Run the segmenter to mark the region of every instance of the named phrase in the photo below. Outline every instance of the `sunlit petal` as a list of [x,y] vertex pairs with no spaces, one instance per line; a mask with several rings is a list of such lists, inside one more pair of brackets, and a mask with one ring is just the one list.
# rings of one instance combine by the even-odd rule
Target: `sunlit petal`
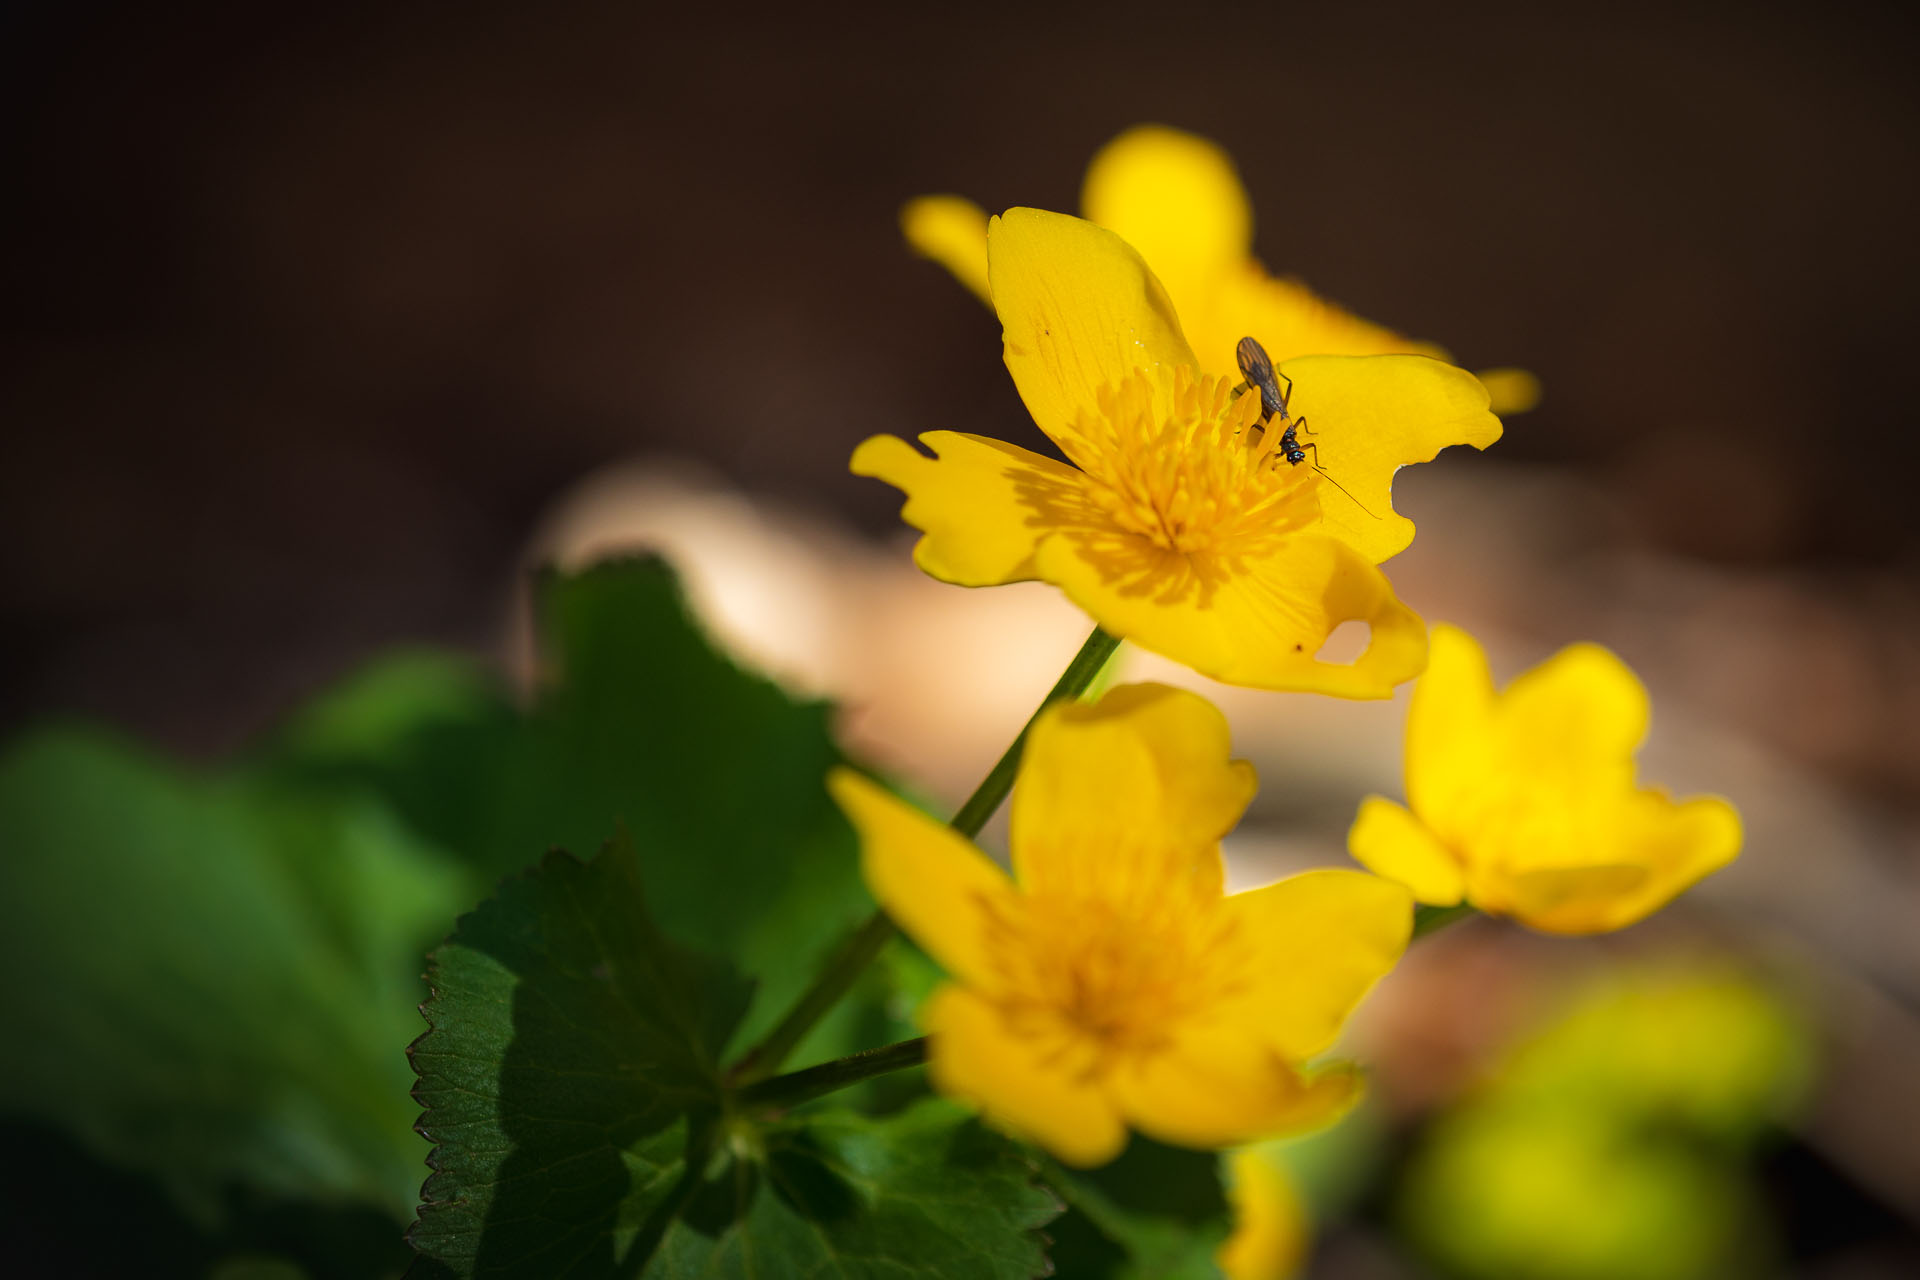
[[875,436],[860,444],[851,460],[852,473],[879,478],[908,494],[901,519],[924,534],[915,548],[915,564],[932,577],[961,586],[987,586],[1035,578],[1034,553],[1039,542],[1060,519],[1063,506],[1073,504],[1081,484],[1081,473],[1063,464],[996,439],[939,430],[919,437],[938,456],[930,458],[896,436]]
[[947,986],[936,992],[921,1011],[921,1023],[931,1037],[928,1071],[934,1086],[942,1093],[971,1103],[995,1124],[1039,1143],[1069,1165],[1092,1166],[1111,1160],[1125,1145],[1127,1133],[1117,1106],[1086,1074],[1089,1064],[1086,1051],[1037,1014],[1025,1019],[1033,1025],[1018,1028],[1001,1009],[961,987]]
[[1377,564],[1404,550],[1414,537],[1414,523],[1393,511],[1391,489],[1394,473],[1404,465],[1429,461],[1447,446],[1466,444],[1482,449],[1500,438],[1502,426],[1489,411],[1487,391],[1471,373],[1423,356],[1385,355],[1377,356],[1314,356],[1285,361],[1278,370],[1291,384],[1290,414],[1298,425],[1297,438],[1313,463],[1345,491],[1322,494],[1323,528]]
[[1593,933],[1614,927],[1609,921],[1619,904],[1638,896],[1652,876],[1645,865],[1612,864],[1549,868],[1529,871],[1506,877],[1504,902],[1490,892],[1486,896],[1499,904],[1497,908],[1542,931],[1567,934]]
[[[1395,685],[1417,676],[1426,660],[1426,629],[1421,619],[1397,599],[1385,577],[1368,561],[1336,539],[1307,535],[1286,539],[1262,554],[1233,557],[1171,553],[1139,538],[1093,528],[1067,530],[1040,546],[1035,562],[1040,576],[1057,585],[1106,629],[1223,682],[1265,688],[1318,692],[1358,699],[1389,697]],[[1322,662],[1316,655],[1337,627],[1348,621],[1367,623],[1371,633],[1367,649],[1351,663]]]
[[1624,928],[1661,908],[1690,885],[1736,858],[1744,836],[1737,810],[1719,797],[1696,797],[1677,803],[1657,792],[1640,791],[1624,805],[1610,842],[1633,858],[1640,877],[1573,893],[1555,884],[1560,896],[1550,904],[1538,901],[1543,887],[1538,881],[1555,873],[1539,871],[1514,890],[1525,910],[1515,910],[1534,927],[1552,932],[1581,934]]
[[1370,874],[1328,868],[1300,874],[1266,887],[1229,896],[1223,905],[1240,939],[1252,949],[1249,986],[1230,1004],[1246,1028],[1290,1060],[1301,1061],[1327,1050],[1357,1002],[1399,961],[1411,930],[1412,900],[1403,886]]
[[1493,768],[1490,737],[1495,693],[1485,653],[1473,636],[1454,626],[1439,623],[1432,628],[1428,669],[1415,687],[1408,714],[1404,748],[1406,784],[1410,805],[1422,822],[1444,837],[1456,830],[1456,823],[1472,820],[1471,809],[1485,789]]
[[1115,1076],[1111,1086],[1129,1122],[1144,1133],[1165,1142],[1194,1147],[1216,1147],[1320,1128],[1343,1115],[1358,1099],[1364,1088],[1357,1071],[1341,1066],[1306,1074],[1272,1051],[1234,1032],[1182,1030],[1167,1049],[1124,1066]]
[[1013,888],[1004,873],[966,839],[860,774],[841,767],[829,775],[829,791],[860,834],[863,872],[869,887],[890,917],[951,975],[989,990],[999,984],[1002,972],[995,954],[996,924],[1013,911]]
[[1578,644],[1564,649],[1544,663],[1515,678],[1499,698],[1495,727],[1504,748],[1502,767],[1587,788],[1631,786],[1634,752],[1645,738],[1650,720],[1650,701],[1642,683],[1618,657],[1596,644]]
[[1348,849],[1354,858],[1377,875],[1406,886],[1417,901],[1435,905],[1454,905],[1460,901],[1466,884],[1459,863],[1426,826],[1404,808],[1379,796],[1365,798],[1348,835]]
[[1137,252],[1112,233],[1083,220],[1033,209],[1017,208],[991,220],[988,234],[989,278],[994,305],[1002,325],[1005,362],[1028,409],[1041,429],[1057,440],[1068,432],[1077,413],[1099,411],[1098,395],[1137,369],[1190,366],[1194,363],[1170,299]]
[[1222,889],[1217,842],[1239,819],[1257,786],[1251,765],[1231,759],[1227,720],[1215,706],[1193,693],[1148,683],[1114,688],[1096,703],[1066,704],[1047,711],[1033,727],[1024,754],[1013,801],[1011,843],[1016,876],[1025,892],[1132,892],[1138,879],[1153,884],[1188,883],[1194,891],[1217,899]]

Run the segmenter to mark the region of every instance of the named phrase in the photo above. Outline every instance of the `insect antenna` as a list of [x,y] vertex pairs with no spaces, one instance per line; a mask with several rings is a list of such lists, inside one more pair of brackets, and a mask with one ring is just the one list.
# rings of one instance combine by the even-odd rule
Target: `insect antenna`
[[1349,491],[1335,479],[1316,461],[1311,468],[1337,488],[1365,513],[1376,520],[1380,518],[1363,504]]

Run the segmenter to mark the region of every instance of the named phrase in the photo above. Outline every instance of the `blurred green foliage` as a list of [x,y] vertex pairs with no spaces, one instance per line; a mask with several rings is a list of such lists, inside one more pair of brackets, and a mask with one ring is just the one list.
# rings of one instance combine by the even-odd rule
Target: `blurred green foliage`
[[1221,1156],[1171,1147],[1135,1133],[1117,1160],[1092,1170],[1075,1170],[1050,1162],[1045,1176],[1070,1211],[1047,1229],[1054,1242],[1049,1254],[1058,1274],[1089,1280],[1206,1280],[1222,1275],[1213,1258],[1233,1226],[1221,1176]]
[[217,1222],[229,1187],[237,1183],[279,1199],[372,1203],[397,1217],[407,1212],[418,1180],[419,1142],[410,1132],[409,1074],[396,1050],[416,1033],[418,948],[463,904],[468,878],[379,806],[363,799],[320,801],[254,775],[201,777],[178,770],[136,747],[93,730],[55,730],[21,743],[0,762],[0,963],[12,977],[0,998],[0,1012],[15,1047],[0,1060],[0,1097],[9,1112],[63,1127],[111,1162],[155,1175],[197,1222]]
[[[717,654],[688,615],[670,571],[639,559],[544,579],[538,592],[543,681],[527,708],[483,669],[457,656],[413,651],[381,660],[299,710],[267,745],[220,769],[190,771],[95,727],[54,727],[15,741],[0,758],[0,961],[11,975],[0,999],[11,1047],[0,1063],[0,1115],[69,1144],[101,1167],[149,1177],[182,1220],[150,1234],[248,1273],[282,1255],[317,1276],[390,1274],[425,1169],[404,1048],[420,1031],[423,955],[496,880],[557,846],[594,850],[624,822],[637,844],[671,852],[648,883],[662,929],[676,942],[730,955],[759,989],[735,1045],[774,1018],[834,940],[869,910],[850,832],[824,793],[823,774],[837,758],[824,705],[798,702]],[[138,1238],[88,1231],[86,1207],[30,1200],[10,1206],[79,1256],[143,1256]],[[892,1037],[880,973],[801,1049],[819,1057]],[[370,1213],[392,1225],[348,1257],[339,1248],[368,1234],[338,1216]],[[147,1255],[147,1275],[202,1274]],[[309,1227],[280,1230],[290,1212]]]
[[1809,1033],[1789,1004],[1752,977],[1712,960],[1615,973],[1599,983],[1553,1024],[1515,1050],[1486,1089],[1436,1122],[1408,1169],[1399,1203],[1408,1236],[1450,1274],[1516,1280],[1688,1280],[1768,1274],[1776,1262],[1749,1168],[1753,1149],[1799,1102],[1811,1070]]
[[[821,782],[839,756],[825,703],[795,701],[772,682],[743,671],[711,645],[688,615],[675,578],[658,561],[611,561],[572,576],[548,575],[539,583],[541,679],[531,706],[524,709],[458,664],[405,654],[369,671],[295,718],[269,757],[275,772],[334,789],[371,791],[425,839],[469,862],[490,880],[527,866],[548,848],[595,851],[622,822],[640,848],[675,851],[649,864],[648,892],[663,930],[678,942],[732,958],[760,983],[759,996],[735,1039],[739,1044],[762,1032],[809,979],[821,952],[870,911],[849,829]],[[844,1026],[802,1053],[845,1042]]]

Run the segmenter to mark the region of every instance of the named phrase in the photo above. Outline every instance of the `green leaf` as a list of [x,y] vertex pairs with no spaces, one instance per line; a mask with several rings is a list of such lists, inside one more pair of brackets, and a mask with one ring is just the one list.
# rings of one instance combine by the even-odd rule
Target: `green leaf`
[[[825,953],[872,909],[859,876],[854,835],[824,790],[824,776],[839,759],[825,703],[795,701],[773,683],[742,670],[712,646],[690,617],[672,572],[658,560],[627,559],[539,580],[542,684],[532,706],[524,711],[502,692],[485,693],[460,666],[412,657],[362,675],[299,719],[281,741],[276,767],[301,777],[373,788],[425,836],[495,876],[520,869],[548,848],[594,849],[624,823],[639,847],[674,851],[649,866],[648,890],[662,928],[679,943],[731,958],[760,983],[760,997],[735,1038],[738,1046],[763,1032],[800,991]],[[893,1029],[875,1024],[870,1006],[843,1011],[838,1028],[809,1044],[814,1057],[883,1038]],[[868,1040],[851,1037],[848,1023],[866,1016]]]
[[0,757],[0,875],[0,1021],[11,1047],[0,1059],[0,1107],[70,1132],[102,1160],[155,1175],[198,1223],[217,1225],[237,1188],[250,1197],[340,1205],[367,1202],[404,1217],[418,1182],[418,1141],[408,1133],[407,1072],[395,1049],[416,1027],[418,954],[467,892],[464,874],[412,840],[379,806],[347,798],[321,801],[247,778],[208,779],[178,770],[115,738],[95,731],[54,730],[27,739]]
[[1216,1155],[1164,1145],[1136,1135],[1118,1160],[1094,1170],[1072,1170],[1050,1163],[1046,1178],[1070,1209],[1051,1229],[1055,1241],[1052,1256],[1060,1275],[1101,1280],[1217,1280],[1221,1273],[1212,1259],[1233,1226]]
[[798,1118],[759,1129],[727,1111],[717,1058],[748,998],[741,979],[670,940],[651,923],[634,842],[622,836],[588,864],[557,852],[467,918],[431,961],[430,1031],[413,1048],[424,1132],[437,1144],[413,1243],[424,1254],[417,1276],[560,1277],[721,1275],[1030,1276],[1045,1266],[1033,1231],[1056,1209],[1017,1150],[942,1103],[919,1107],[884,1122],[844,1114]]
[[461,921],[455,935],[430,958],[429,1031],[412,1047],[423,1133],[436,1145],[412,1244],[451,1275],[591,1276],[614,1273],[616,1259],[653,1246],[678,1200],[693,1186],[685,1171],[703,1166],[721,1105],[718,1053],[744,1010],[751,988],[727,969],[671,944],[651,923],[632,842],[623,836],[586,865],[558,851]]
[[927,1100],[884,1120],[835,1111],[774,1126],[701,1187],[641,1275],[662,1278],[694,1276],[843,1277],[848,1280],[953,1277],[1018,1280],[1050,1273],[1039,1232],[1062,1207],[1035,1179],[1036,1167],[1020,1150],[944,1100]]

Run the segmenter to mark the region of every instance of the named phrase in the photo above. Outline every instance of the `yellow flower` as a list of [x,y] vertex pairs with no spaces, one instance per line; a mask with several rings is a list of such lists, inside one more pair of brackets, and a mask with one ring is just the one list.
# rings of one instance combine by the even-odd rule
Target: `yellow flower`
[[1618,658],[1594,644],[1573,645],[1495,694],[1483,650],[1466,632],[1442,625],[1433,630],[1431,667],[1415,689],[1406,734],[1406,783],[1411,811],[1378,796],[1365,799],[1348,837],[1352,856],[1377,873],[1404,882],[1420,902],[1447,906],[1465,899],[1483,911],[1509,915],[1552,934],[1586,934],[1622,928],[1655,911],[1688,885],[1735,858],[1743,837],[1738,813],[1726,800],[1706,795],[1675,802],[1661,790],[1638,787],[1633,755],[1648,729],[1649,702],[1642,684]]
[[[1123,133],[1101,150],[1088,169],[1082,192],[1082,215],[1113,231],[1139,251],[1170,294],[1205,373],[1235,377],[1234,345],[1242,335],[1255,335],[1276,361],[1306,355],[1422,354],[1445,360],[1447,352],[1363,319],[1319,297],[1296,279],[1272,277],[1252,253],[1253,218],[1250,203],[1229,156],[1209,140],[1162,126],[1140,126]],[[914,250],[948,268],[965,285],[989,304],[985,212],[958,196],[933,196],[912,200],[902,211],[902,229]],[[1522,370],[1483,372],[1497,413],[1520,413],[1538,400],[1538,381]]]
[[[1107,630],[1225,682],[1373,699],[1418,673],[1425,661],[1425,629],[1375,566],[1410,543],[1414,525],[1391,509],[1393,471],[1462,441],[1483,448],[1501,434],[1480,383],[1463,371],[1421,356],[1305,357],[1278,366],[1295,435],[1259,427],[1260,395],[1232,396],[1238,379],[1201,373],[1164,291],[1136,252],[1112,233],[1077,218],[1018,208],[992,221],[988,239],[993,298],[1003,327],[1005,361],[1034,420],[1075,465],[983,437],[939,430],[919,437],[937,459],[890,435],[868,439],[852,455],[853,472],[878,477],[908,493],[902,518],[923,532],[915,560],[932,577],[968,587],[1037,579],[1056,585]],[[1317,653],[1336,626],[1352,619],[1369,624],[1370,646],[1352,665],[1318,661]]]
[[1303,1202],[1290,1176],[1276,1161],[1254,1148],[1241,1148],[1230,1155],[1228,1196],[1235,1223],[1231,1234],[1215,1252],[1215,1263],[1229,1280],[1288,1280],[1299,1273],[1312,1233]]
[[966,839],[856,774],[836,770],[829,787],[860,833],[866,879],[886,911],[951,975],[920,1011],[931,1040],[928,1071],[936,1089],[976,1106],[993,1122],[1082,1167],[1107,1162],[1123,1148],[1129,1126],[1175,1145],[1210,1148],[1327,1123],[1357,1098],[1359,1076],[1347,1065],[1309,1072],[1299,1065],[1329,1048],[1351,1008],[1398,959],[1410,933],[1411,901],[1402,887],[1363,873],[1328,869],[1306,873],[1261,889],[1225,896],[1218,840],[1237,820],[1256,787],[1250,765],[1229,759],[1228,727],[1220,712],[1197,695],[1154,684],[1110,690],[1098,703],[1057,704],[1033,726],[1014,789],[1011,818],[1012,880]]

